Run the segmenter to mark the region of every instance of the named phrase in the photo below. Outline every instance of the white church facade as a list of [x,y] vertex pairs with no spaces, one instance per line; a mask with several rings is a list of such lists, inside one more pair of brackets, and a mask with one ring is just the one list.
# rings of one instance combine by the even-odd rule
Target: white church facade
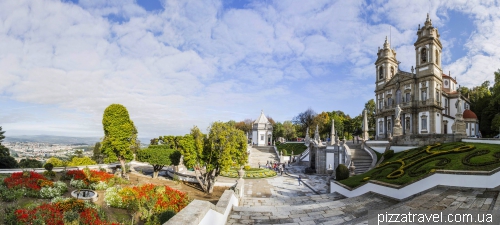
[[[438,29],[432,26],[432,22],[427,14],[427,18],[423,27],[418,26],[417,39],[415,43],[415,68],[412,67],[411,72],[404,72],[399,69],[399,63],[396,58],[396,51],[392,49],[386,38],[383,48],[379,48],[375,64],[376,78],[375,98],[376,102],[376,137],[380,139],[388,138],[390,135],[394,135],[393,130],[396,124],[400,127],[397,133],[407,134],[451,134],[455,132],[452,127],[457,118],[465,123],[465,131],[467,136],[476,136],[479,132],[477,116],[469,109],[470,101],[458,92],[457,80],[443,73],[441,61],[442,47],[439,37]],[[399,105],[399,120],[395,119],[396,109]]]
[[261,113],[257,120],[255,120],[252,126],[252,144],[255,145],[260,146],[264,146],[271,145],[273,138],[272,140],[273,127],[272,125],[264,114],[262,110]]

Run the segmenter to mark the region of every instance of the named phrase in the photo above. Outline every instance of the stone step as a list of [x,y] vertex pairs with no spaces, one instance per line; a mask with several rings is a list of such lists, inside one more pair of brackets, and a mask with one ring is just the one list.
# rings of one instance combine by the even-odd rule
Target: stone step
[[244,198],[241,205],[246,206],[274,206],[293,205],[297,205],[312,204],[316,203],[329,202],[346,198],[340,194],[334,193],[327,194],[313,195],[307,196],[303,196],[291,197],[285,196],[274,198]]
[[391,206],[397,203],[396,201],[371,193],[351,198],[324,202],[300,205],[272,206],[235,207],[229,216],[227,224],[275,224],[298,223],[304,223],[308,220],[310,224],[319,224],[323,223],[336,224],[343,223],[367,214],[368,210],[383,209]]
[[[417,196],[384,209],[386,211],[398,210],[403,211],[418,210],[461,211],[461,212],[469,210],[493,210],[497,202],[499,191],[494,189],[467,188],[447,187],[439,186]],[[362,224],[367,222],[368,218],[366,215],[350,221],[354,224],[362,223]]]

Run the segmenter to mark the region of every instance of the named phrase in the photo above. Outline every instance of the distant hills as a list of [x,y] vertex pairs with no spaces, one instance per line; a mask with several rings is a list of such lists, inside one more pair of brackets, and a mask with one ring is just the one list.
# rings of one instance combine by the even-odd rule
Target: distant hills
[[[93,145],[97,142],[100,142],[100,137],[71,137],[65,136],[43,135],[22,135],[20,136],[6,136],[3,142],[40,142],[52,144],[82,144]],[[149,144],[149,139],[140,138],[141,144]]]

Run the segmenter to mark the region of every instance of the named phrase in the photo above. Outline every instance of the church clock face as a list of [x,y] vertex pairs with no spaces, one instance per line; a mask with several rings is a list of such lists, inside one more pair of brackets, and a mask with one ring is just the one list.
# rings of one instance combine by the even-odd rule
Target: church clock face
[[448,86],[448,80],[444,80],[446,81],[444,82],[445,86]]

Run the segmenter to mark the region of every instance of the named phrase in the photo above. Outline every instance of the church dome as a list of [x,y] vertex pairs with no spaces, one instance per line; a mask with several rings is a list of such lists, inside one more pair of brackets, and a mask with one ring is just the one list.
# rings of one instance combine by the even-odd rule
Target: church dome
[[466,119],[477,119],[477,118],[476,114],[472,111],[468,109],[466,109],[463,114],[463,118]]

